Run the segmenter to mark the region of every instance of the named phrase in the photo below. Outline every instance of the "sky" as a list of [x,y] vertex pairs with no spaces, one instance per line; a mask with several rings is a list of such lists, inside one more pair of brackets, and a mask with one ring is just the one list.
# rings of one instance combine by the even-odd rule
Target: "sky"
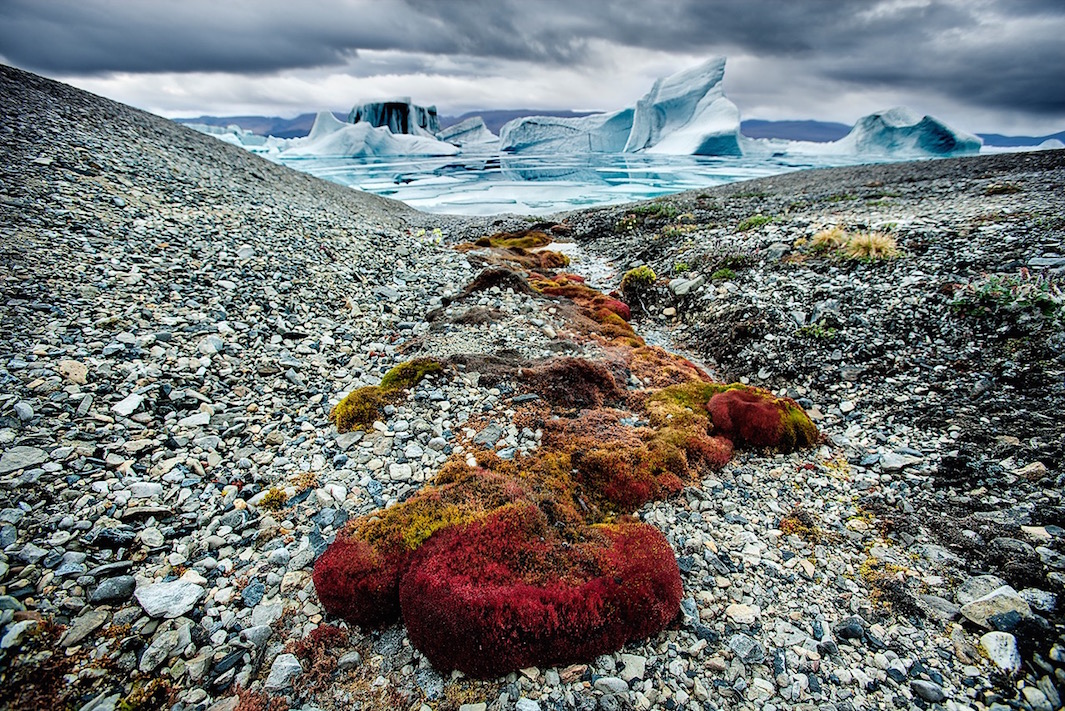
[[480,109],[540,109],[611,110],[634,104],[656,79],[721,55],[728,57],[724,87],[745,118],[826,120],[850,124],[862,115],[901,104],[970,132],[1039,135],[1065,130],[1065,0],[304,0],[0,0],[0,60],[170,118],[209,115],[290,116],[325,109],[343,112],[365,100],[406,95],[449,116]]

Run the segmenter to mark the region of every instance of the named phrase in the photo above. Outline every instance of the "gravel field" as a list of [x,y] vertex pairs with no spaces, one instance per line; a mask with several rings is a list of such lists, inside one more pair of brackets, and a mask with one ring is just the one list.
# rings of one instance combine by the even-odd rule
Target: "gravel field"
[[[571,709],[1056,709],[1065,693],[1065,504],[1062,500],[1065,417],[1065,150],[802,172],[663,198],[540,219],[439,217],[303,175],[168,121],[8,67],[0,67],[0,618],[0,707],[85,709]],[[567,241],[573,269],[610,291],[629,268],[649,264],[660,278],[633,306],[635,331],[704,365],[719,379],[749,383],[798,400],[824,435],[819,446],[787,455],[749,449],[671,499],[645,505],[636,515],[661,530],[675,550],[685,589],[680,616],[660,634],[571,667],[523,669],[500,679],[475,680],[433,668],[399,625],[376,631],[353,630],[323,612],[311,581],[312,564],[346,522],[408,499],[450,459],[488,448],[507,458],[536,450],[543,433],[527,425],[528,381],[485,377],[477,363],[524,362],[560,355],[602,359],[602,345],[571,333],[562,300],[504,286],[466,293],[482,259],[452,249],[458,242],[541,223]],[[450,367],[423,380],[366,432],[338,433],[327,417],[336,401],[415,355],[446,359]],[[850,258],[854,236],[872,233],[891,256]],[[328,649],[305,642],[335,628]]]

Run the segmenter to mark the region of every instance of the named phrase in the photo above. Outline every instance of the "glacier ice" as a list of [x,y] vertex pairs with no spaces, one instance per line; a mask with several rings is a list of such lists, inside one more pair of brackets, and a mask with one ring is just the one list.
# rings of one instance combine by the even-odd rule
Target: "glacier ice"
[[625,152],[647,151],[652,153],[698,155],[741,155],[740,138],[740,116],[737,106],[724,96],[722,85],[726,58],[716,56],[700,65],[657,80],[650,91],[639,100],[636,106],[630,135],[624,148]]
[[353,107],[347,118],[348,123],[366,123],[375,127],[384,127],[394,134],[405,134],[433,138],[440,130],[436,106],[426,107],[414,104],[409,96],[396,98],[364,102]]
[[544,153],[618,153],[623,151],[632,127],[633,109],[629,108],[614,112],[597,114],[576,118],[567,118],[543,116],[532,116],[519,118],[504,124],[500,131],[500,146],[502,151]]
[[849,134],[833,144],[840,151],[863,155],[912,156],[942,156],[975,154],[979,152],[983,140],[973,135],[956,129],[929,115],[922,116],[908,107],[896,107],[864,116],[859,119]]
[[394,134],[386,127],[375,127],[366,122],[347,123],[337,120],[331,112],[323,111],[318,114],[307,138],[292,139],[282,152],[287,157],[323,157],[332,156],[355,157],[400,156],[436,156],[457,154],[460,150],[451,144],[420,135]]
[[649,92],[640,99],[634,108],[577,118],[560,118],[537,116],[520,118],[504,125],[500,133],[501,149],[510,152],[641,152],[682,155],[742,155],[739,110],[723,93],[722,84],[726,59],[717,56],[697,66],[657,80]]
[[458,146],[478,145],[492,143],[499,140],[497,136],[491,133],[480,116],[474,116],[439,131],[436,136],[437,139]]

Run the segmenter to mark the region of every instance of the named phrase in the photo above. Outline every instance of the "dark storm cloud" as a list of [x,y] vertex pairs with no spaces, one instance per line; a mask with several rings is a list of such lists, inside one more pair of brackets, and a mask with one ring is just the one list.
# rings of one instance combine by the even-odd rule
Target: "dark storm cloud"
[[[923,90],[986,108],[1014,108],[1051,115],[1065,112],[1065,4],[1060,0],[934,0],[927,2],[842,2],[838,0],[601,0],[394,0],[332,0],[310,4],[279,0],[233,1],[7,0],[0,5],[0,56],[34,70],[76,75],[124,72],[219,71],[241,73],[269,73],[292,69],[351,65],[359,50],[393,50],[430,55],[480,59],[489,72],[493,59],[594,68],[600,61],[624,65],[626,52],[633,48],[705,55],[734,53],[781,60],[781,72],[801,72],[849,85]],[[781,79],[766,76],[769,85]]]

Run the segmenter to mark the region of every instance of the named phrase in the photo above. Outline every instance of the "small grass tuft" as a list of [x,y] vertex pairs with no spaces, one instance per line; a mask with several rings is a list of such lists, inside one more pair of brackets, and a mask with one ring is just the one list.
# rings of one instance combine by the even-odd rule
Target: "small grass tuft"
[[852,235],[843,249],[844,254],[851,259],[869,262],[878,260],[896,258],[900,253],[895,239],[886,233],[880,232],[869,232]]
[[259,502],[259,508],[270,511],[278,511],[283,507],[288,497],[283,489],[276,487],[271,487]]
[[723,267],[714,271],[710,276],[711,281],[717,281],[722,280],[722,281],[735,279],[736,273],[734,270],[727,267]]
[[815,252],[819,253],[836,251],[844,246],[847,241],[847,232],[841,228],[837,226],[822,230],[815,234],[810,241],[810,249]]
[[737,227],[737,231],[744,232],[763,226],[773,221],[774,218],[760,214],[756,214],[741,221]]

